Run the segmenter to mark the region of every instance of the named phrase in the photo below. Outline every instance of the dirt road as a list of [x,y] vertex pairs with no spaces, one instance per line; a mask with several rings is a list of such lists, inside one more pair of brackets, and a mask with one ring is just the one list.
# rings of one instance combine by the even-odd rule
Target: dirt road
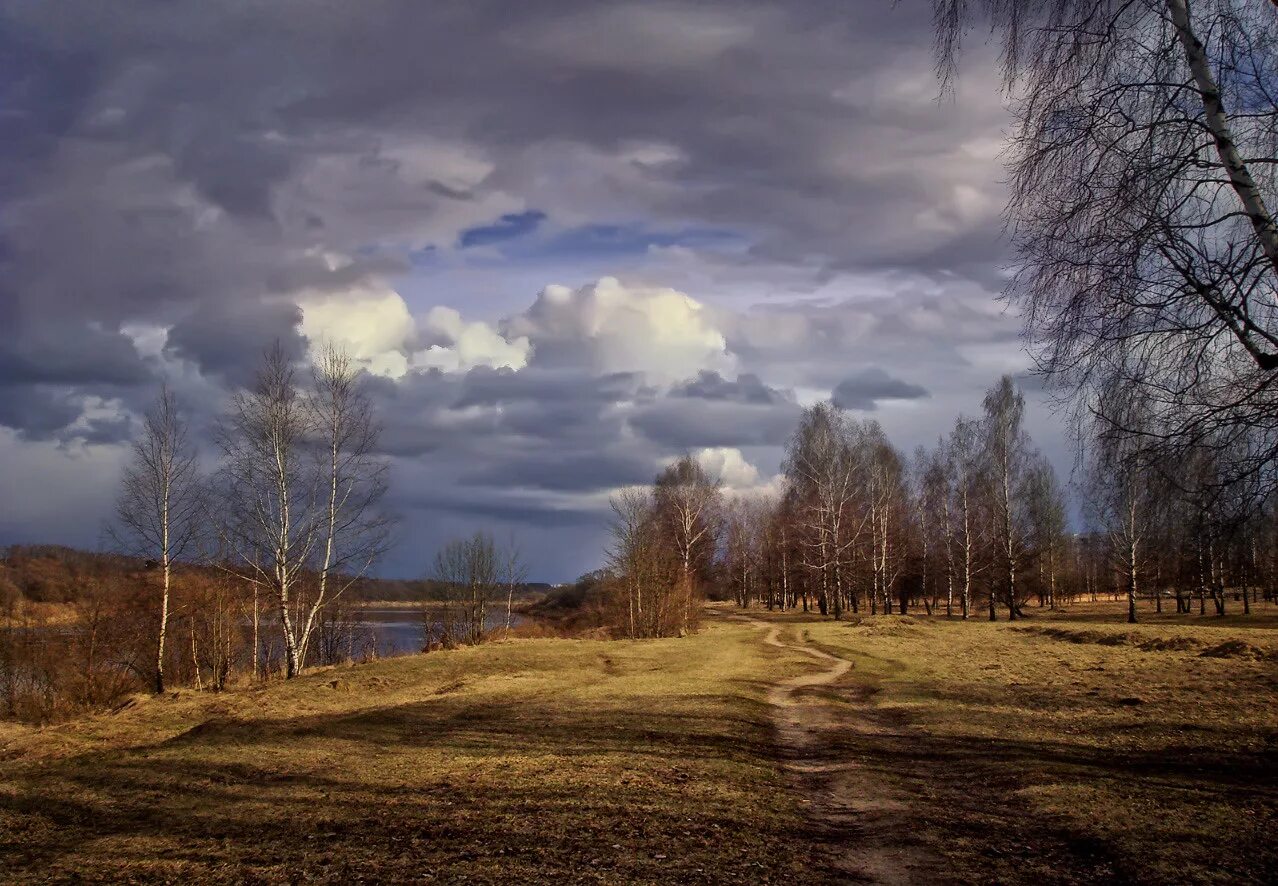
[[894,728],[873,710],[868,689],[847,676],[853,671],[853,662],[818,649],[801,636],[788,638],[801,630],[742,616],[735,616],[764,630],[764,644],[803,653],[822,666],[816,671],[780,681],[769,691],[768,701],[774,706],[777,740],[786,764],[803,799],[812,826],[811,837],[824,845],[830,862],[832,878],[837,882],[896,884],[935,883],[945,879],[939,862],[909,840],[909,805],[900,791],[843,751],[858,744],[847,737],[870,732],[881,734]]

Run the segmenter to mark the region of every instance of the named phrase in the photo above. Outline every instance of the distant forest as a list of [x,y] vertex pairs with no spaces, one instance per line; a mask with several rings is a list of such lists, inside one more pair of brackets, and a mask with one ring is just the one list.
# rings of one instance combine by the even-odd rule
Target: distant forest
[[[95,584],[107,579],[135,579],[147,572],[146,560],[112,553],[91,552],[58,545],[14,545],[5,549],[0,559],[0,608],[9,611],[22,602],[37,604],[77,604],[91,596]],[[434,579],[391,579],[363,577],[346,591],[344,598],[348,604],[437,602],[449,599],[446,583]],[[216,567],[183,563],[178,569],[188,582],[213,581],[219,576]],[[525,582],[516,586],[515,596],[521,603],[539,599],[553,588],[549,583]]]

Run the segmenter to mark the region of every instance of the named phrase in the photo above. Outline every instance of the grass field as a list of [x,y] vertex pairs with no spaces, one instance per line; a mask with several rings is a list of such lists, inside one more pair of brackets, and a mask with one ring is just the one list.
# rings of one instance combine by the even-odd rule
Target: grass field
[[915,831],[945,862],[955,880],[975,882],[1271,883],[1278,866],[1278,664],[1278,621],[1271,606],[1251,617],[1152,616],[1138,626],[1121,625],[1122,607],[1100,604],[1058,613],[1032,612],[1033,618],[1013,624],[906,617],[867,619],[858,624],[797,623],[789,628],[821,648],[853,659],[852,681],[836,701],[874,728],[845,731],[843,750],[908,795]]
[[607,882],[792,882],[818,877],[800,842],[778,854],[800,828],[799,803],[785,792],[772,755],[766,679],[804,666],[778,650],[760,654],[755,629],[724,625],[691,639],[639,643],[557,640],[519,641],[325,671],[292,682],[204,697],[191,693],[139,702],[127,710],[39,730],[8,727],[0,736],[0,867],[6,880],[276,881]]
[[[761,643],[761,628],[719,617],[693,638],[639,642],[525,640],[318,672],[298,680],[209,695],[183,692],[43,729],[0,724],[0,870],[8,881],[337,882],[824,882],[834,876],[804,814],[807,802],[783,767],[766,698],[771,684],[814,670],[811,657]],[[836,623],[795,614],[755,616],[780,625],[782,639],[851,659],[855,666],[835,684],[805,690],[832,725],[819,740],[907,803],[893,825],[943,863],[928,882],[1264,882],[1275,868],[1278,635],[1272,615],[1121,626],[1117,611],[1104,608],[995,624],[897,616]],[[867,837],[852,824],[835,845],[852,854]]]

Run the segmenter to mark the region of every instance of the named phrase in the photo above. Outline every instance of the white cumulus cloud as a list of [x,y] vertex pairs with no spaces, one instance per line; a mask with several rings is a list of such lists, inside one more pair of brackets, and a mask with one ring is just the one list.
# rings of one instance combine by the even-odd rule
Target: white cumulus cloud
[[721,482],[723,492],[730,497],[765,495],[779,493],[783,482],[783,476],[763,477],[757,467],[746,459],[740,449],[733,447],[710,447],[697,450],[693,457],[712,478],[718,478]]
[[322,343],[330,343],[340,347],[365,365],[370,372],[395,378],[404,375],[408,367],[407,353],[415,336],[416,328],[414,319],[402,297],[392,289],[374,286],[365,286],[337,293],[304,293],[298,300],[303,313],[300,329],[313,346]]
[[528,337],[522,336],[507,338],[485,322],[464,320],[459,312],[453,308],[438,306],[428,312],[424,324],[427,334],[442,341],[414,354],[413,367],[437,368],[447,372],[465,371],[480,366],[499,368],[521,369],[527,364],[531,349]]
[[505,327],[506,336],[527,336],[540,362],[550,365],[582,365],[599,372],[643,372],[655,381],[672,381],[692,377],[702,370],[733,372],[737,363],[704,304],[673,288],[628,286],[608,276],[594,283],[575,289],[559,285],[547,286],[528,310],[509,319]]

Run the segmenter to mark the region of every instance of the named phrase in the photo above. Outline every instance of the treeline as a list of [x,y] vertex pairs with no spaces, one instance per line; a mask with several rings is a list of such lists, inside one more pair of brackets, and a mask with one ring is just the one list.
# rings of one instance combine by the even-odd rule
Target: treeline
[[1155,610],[1225,614],[1231,598],[1245,614],[1258,600],[1274,601],[1278,588],[1278,499],[1260,483],[1218,485],[1212,449],[1174,463],[1102,438],[1090,442],[1086,464],[1072,485],[1080,504],[1073,517],[1065,486],[1024,430],[1025,401],[1008,376],[987,391],[980,417],[959,417],[947,436],[907,457],[892,444],[876,421],[855,419],[829,402],[808,407],[788,444],[780,494],[731,497],[688,455],[665,471],[650,489],[629,490],[613,498],[613,544],[606,569],[580,582],[587,605],[593,599],[603,618],[625,637],[668,636],[694,627],[698,597],[715,595],[748,605],[809,610],[832,616],[919,611],[959,618],[1021,618],[1027,605],[1055,608],[1081,598],[1126,599],[1129,621],[1137,621],[1139,604]]
[[[0,607],[19,606],[26,604],[47,604],[51,607],[46,614],[57,618],[60,604],[73,604],[90,592],[94,576],[104,571],[115,571],[136,581],[146,569],[146,560],[110,552],[81,550],[59,545],[31,544],[9,546],[0,555]],[[377,603],[418,604],[449,599],[453,592],[445,583],[434,578],[400,579],[363,576],[346,591],[343,598],[347,603],[364,605]],[[515,599],[521,601],[537,599],[550,589],[550,584],[539,582],[520,582],[513,591]],[[218,568],[196,562],[180,564],[183,574],[215,574]]]

